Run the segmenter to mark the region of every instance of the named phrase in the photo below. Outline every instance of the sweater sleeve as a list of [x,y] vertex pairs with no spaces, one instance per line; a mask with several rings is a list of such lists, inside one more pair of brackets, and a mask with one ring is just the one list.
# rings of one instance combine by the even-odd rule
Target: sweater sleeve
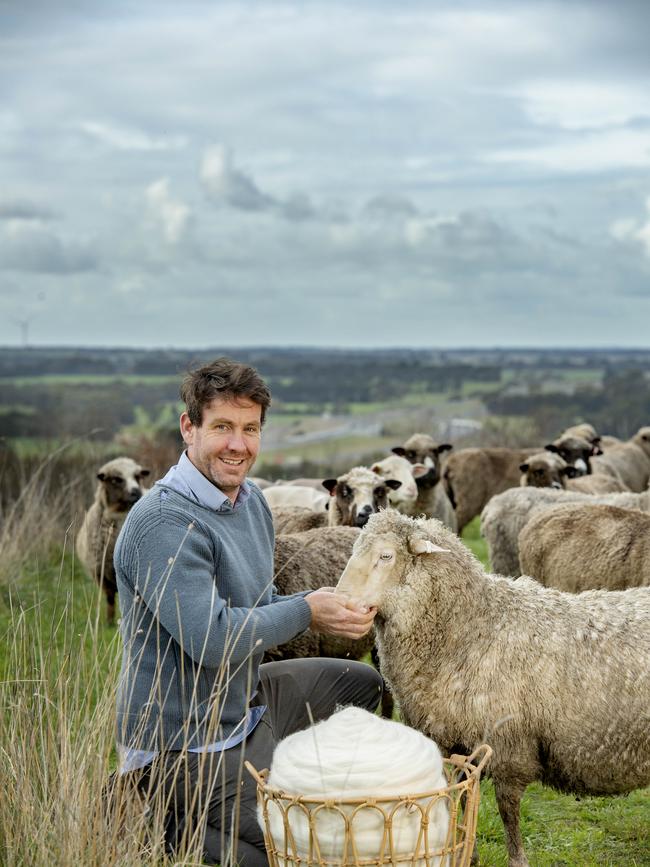
[[288,641],[307,628],[311,621],[311,610],[303,596],[284,597],[274,596],[270,604],[251,607],[232,607],[219,595],[214,578],[214,556],[211,541],[199,525],[173,516],[167,516],[160,521],[134,532],[127,544],[122,544],[122,572],[138,578],[133,582],[135,592],[167,631],[192,659],[204,666],[217,667],[224,662],[235,664],[246,660],[254,649],[259,652]]

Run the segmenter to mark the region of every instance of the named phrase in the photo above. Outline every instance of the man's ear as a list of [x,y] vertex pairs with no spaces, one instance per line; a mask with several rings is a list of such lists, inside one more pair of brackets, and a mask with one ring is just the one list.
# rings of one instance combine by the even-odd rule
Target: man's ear
[[429,540],[426,540],[416,536],[411,536],[408,541],[408,546],[410,553],[417,555],[440,553],[448,553],[449,550],[436,545]]
[[180,431],[184,442],[188,445],[192,444],[194,436],[194,426],[191,421],[187,412],[183,412],[180,417]]

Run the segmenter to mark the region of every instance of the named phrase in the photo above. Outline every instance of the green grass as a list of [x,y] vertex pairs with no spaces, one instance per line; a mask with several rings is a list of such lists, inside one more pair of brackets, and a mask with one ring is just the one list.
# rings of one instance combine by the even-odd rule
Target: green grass
[[18,377],[9,377],[2,379],[5,383],[21,387],[39,385],[48,385],[59,386],[88,384],[89,385],[103,385],[120,382],[130,384],[147,384],[151,385],[166,384],[173,384],[176,390],[178,386],[178,375],[132,374],[45,374],[43,375]]

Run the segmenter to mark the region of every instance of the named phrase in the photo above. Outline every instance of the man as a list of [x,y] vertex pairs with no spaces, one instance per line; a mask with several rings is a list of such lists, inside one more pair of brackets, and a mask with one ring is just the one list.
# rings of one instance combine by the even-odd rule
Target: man
[[332,713],[337,704],[355,704],[374,710],[381,695],[381,680],[371,667],[359,663],[318,659],[293,660],[259,666],[264,650],[287,641],[307,628],[350,638],[360,638],[370,630],[376,611],[344,603],[328,589],[280,598],[272,587],[274,537],[271,513],[259,489],[246,479],[259,451],[261,432],[271,395],[255,369],[223,357],[186,375],[180,392],[186,407],[179,420],[186,449],[177,464],[133,507],[117,540],[115,564],[122,613],[121,630],[124,647],[117,703],[117,723],[122,773],[131,773],[148,799],[163,805],[167,845],[177,851],[199,843],[208,863],[225,862],[228,857],[248,867],[267,865],[262,833],[257,823],[254,782],[242,769],[244,757],[260,768],[269,767],[276,740]]

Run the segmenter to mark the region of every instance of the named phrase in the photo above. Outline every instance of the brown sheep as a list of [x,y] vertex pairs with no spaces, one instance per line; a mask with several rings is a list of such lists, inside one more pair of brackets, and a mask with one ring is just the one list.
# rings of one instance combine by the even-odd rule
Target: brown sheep
[[555,507],[534,516],[519,534],[519,557],[523,574],[531,576],[545,586],[573,593],[580,593],[586,590],[619,590],[650,585],[650,514],[611,505],[574,503]]
[[621,492],[626,490],[624,485],[612,477],[594,474],[580,475],[574,466],[567,464],[565,460],[557,454],[550,451],[544,451],[529,457],[519,466],[522,473],[520,481],[521,486],[540,487],[546,487],[598,494]]
[[119,457],[104,464],[97,473],[98,484],[96,489],[94,502],[86,513],[76,540],[77,555],[87,573],[97,581],[103,589],[107,599],[107,622],[113,626],[115,617],[115,599],[117,588],[113,560],[115,542],[128,512],[144,493],[142,482],[151,473],[129,457]]

